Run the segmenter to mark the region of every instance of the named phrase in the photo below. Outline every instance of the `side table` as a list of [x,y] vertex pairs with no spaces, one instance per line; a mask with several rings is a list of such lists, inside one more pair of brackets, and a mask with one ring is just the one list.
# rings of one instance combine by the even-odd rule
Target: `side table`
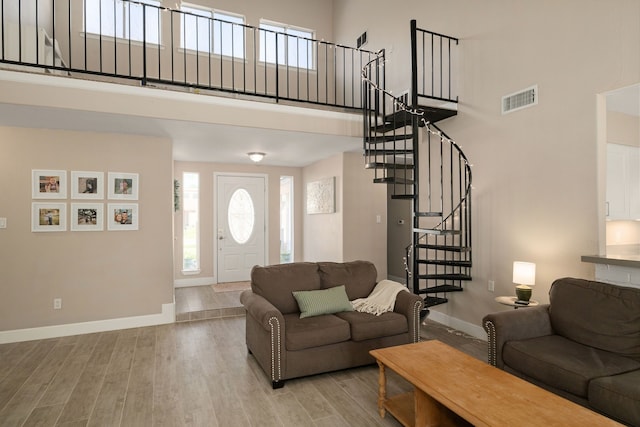
[[501,304],[514,307],[514,309],[523,307],[527,307],[538,306],[539,302],[535,300],[530,300],[528,304],[517,303],[517,297],[513,296],[499,296],[495,298],[495,301]]

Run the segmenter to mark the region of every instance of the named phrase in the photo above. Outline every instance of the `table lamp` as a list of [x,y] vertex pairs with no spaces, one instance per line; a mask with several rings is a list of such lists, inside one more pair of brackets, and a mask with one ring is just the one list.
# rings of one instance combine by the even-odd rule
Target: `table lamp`
[[535,285],[535,271],[536,267],[535,263],[517,261],[513,263],[513,282],[517,285],[515,286],[517,300],[522,301],[529,301],[532,294],[531,286]]

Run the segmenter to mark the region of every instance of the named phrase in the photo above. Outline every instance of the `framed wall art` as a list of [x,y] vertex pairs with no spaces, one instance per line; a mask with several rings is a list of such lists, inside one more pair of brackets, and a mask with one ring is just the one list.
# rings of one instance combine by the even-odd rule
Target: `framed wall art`
[[125,200],[138,200],[138,174],[132,173],[126,173],[108,172],[108,199]]
[[115,231],[119,231],[138,230],[138,223],[139,219],[138,210],[138,204],[133,203],[109,203],[107,211],[107,218],[108,230]]
[[72,171],[71,174],[71,199],[104,199],[104,172]]
[[335,177],[331,177],[307,183],[306,201],[307,214],[318,214],[335,213]]
[[32,203],[32,214],[31,225],[32,232],[47,232],[66,231],[66,203]]
[[64,170],[32,170],[32,198],[37,199],[67,199],[67,172]]
[[104,229],[103,208],[103,203],[71,203],[71,224],[70,229],[73,231],[101,231]]

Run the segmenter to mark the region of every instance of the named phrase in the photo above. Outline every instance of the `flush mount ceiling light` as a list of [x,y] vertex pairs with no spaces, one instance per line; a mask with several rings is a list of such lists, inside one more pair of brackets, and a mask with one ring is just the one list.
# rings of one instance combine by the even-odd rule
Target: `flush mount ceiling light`
[[249,152],[247,154],[252,161],[256,163],[260,162],[264,157],[265,155],[265,153],[261,152]]

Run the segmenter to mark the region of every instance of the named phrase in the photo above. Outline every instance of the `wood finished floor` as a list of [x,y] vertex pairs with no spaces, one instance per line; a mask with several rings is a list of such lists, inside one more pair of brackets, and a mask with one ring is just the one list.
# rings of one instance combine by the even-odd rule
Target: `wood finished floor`
[[[244,315],[44,340],[0,345],[0,426],[267,426],[332,426],[400,426],[389,414],[382,420],[378,415],[376,407],[378,370],[375,365],[288,381],[283,389],[272,390],[269,381],[247,350],[244,341]],[[482,360],[486,360],[486,343],[428,320],[422,329],[422,339],[438,339]],[[410,390],[410,385],[392,373],[388,377],[388,395]]]

